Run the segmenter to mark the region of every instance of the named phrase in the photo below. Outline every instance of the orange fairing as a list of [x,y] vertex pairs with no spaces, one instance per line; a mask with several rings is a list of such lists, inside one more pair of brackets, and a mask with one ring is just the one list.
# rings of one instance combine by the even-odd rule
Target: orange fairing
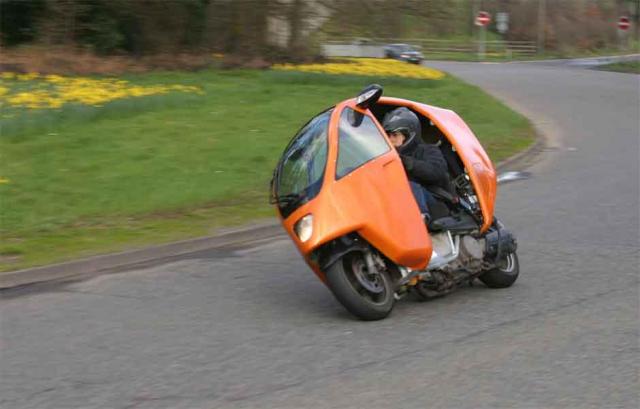
[[476,192],[483,216],[483,224],[480,231],[486,231],[493,222],[494,206],[496,196],[497,184],[496,173],[492,163],[485,151],[473,133],[463,120],[453,111],[401,99],[383,97],[377,103],[398,106],[405,106],[429,118],[443,133],[455,149],[464,164]]
[[[355,232],[397,264],[416,269],[425,268],[431,256],[431,241],[413,196],[400,158],[387,139],[382,129],[369,112],[358,109],[352,99],[337,105],[331,117],[328,130],[328,157],[322,188],[316,197],[293,212],[283,221],[283,225],[296,244],[299,250],[309,262],[310,253],[323,244],[348,233]],[[347,107],[367,115],[384,137],[385,152],[351,171],[343,177],[336,179],[336,170],[338,159],[339,122],[342,112]],[[294,231],[294,224],[307,214],[313,215],[313,233],[307,241],[301,242]],[[322,277],[316,266],[312,265],[315,271]]]

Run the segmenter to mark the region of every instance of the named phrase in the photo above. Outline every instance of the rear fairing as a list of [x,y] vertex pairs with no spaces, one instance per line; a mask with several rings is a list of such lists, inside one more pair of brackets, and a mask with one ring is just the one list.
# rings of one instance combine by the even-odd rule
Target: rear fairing
[[494,208],[497,191],[497,181],[495,169],[489,157],[475,135],[463,120],[453,111],[402,99],[382,97],[377,103],[398,106],[405,106],[429,118],[442,132],[451,144],[462,161],[476,193],[483,217],[481,231],[484,232],[493,224]]

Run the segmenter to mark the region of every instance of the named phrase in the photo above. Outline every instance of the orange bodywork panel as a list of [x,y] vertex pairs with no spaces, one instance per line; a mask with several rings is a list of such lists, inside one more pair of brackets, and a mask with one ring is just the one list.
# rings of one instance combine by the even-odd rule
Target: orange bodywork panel
[[478,198],[483,217],[482,232],[486,231],[493,223],[494,207],[497,190],[497,178],[495,168],[481,144],[471,130],[461,118],[453,111],[397,98],[382,97],[377,103],[398,106],[405,106],[429,118],[443,133],[455,149],[466,169]]
[[[400,157],[390,143],[383,129],[370,112],[358,108],[353,99],[338,104],[332,113],[328,129],[328,156],[321,190],[313,199],[298,208],[282,221],[283,226],[309,265],[321,280],[325,281],[324,274],[311,259],[311,253],[324,244],[349,233],[356,232],[395,263],[414,269],[422,269],[427,266],[432,254],[432,243],[414,198]],[[397,106],[405,106],[428,118],[439,128],[455,149],[466,169],[477,196],[483,217],[481,231],[485,231],[492,225],[497,184],[495,169],[488,156],[473,133],[461,118],[453,111],[402,99],[383,97],[376,103]],[[352,171],[336,181],[336,166],[339,148],[339,122],[342,111],[347,107],[366,115],[372,119],[389,146],[389,150]],[[306,242],[300,242],[294,230],[295,223],[308,214],[313,215],[313,233]]]
[[[340,179],[336,180],[336,165],[338,153],[338,123],[342,112],[346,106],[369,116],[377,123],[370,113],[357,108],[353,99],[338,105],[332,114],[328,130],[328,158],[322,188],[315,198],[298,208],[283,221],[284,228],[292,238],[301,253],[320,278],[324,280],[323,274],[309,259],[311,252],[327,242],[352,232],[356,232],[368,242],[397,264],[415,269],[426,268],[432,252],[431,241],[410,188],[406,174],[399,156],[388,141],[389,151],[362,165]],[[293,230],[295,223],[307,214],[313,214],[313,233],[310,239],[302,244]],[[378,126],[380,133],[386,137],[382,128]]]

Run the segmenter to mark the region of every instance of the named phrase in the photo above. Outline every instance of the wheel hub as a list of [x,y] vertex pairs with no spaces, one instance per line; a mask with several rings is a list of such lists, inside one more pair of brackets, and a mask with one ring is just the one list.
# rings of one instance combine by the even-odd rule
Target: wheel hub
[[376,272],[371,273],[369,272],[365,263],[362,259],[355,259],[352,264],[352,268],[355,277],[360,285],[368,291],[374,294],[379,294],[384,291],[384,287],[380,277]]

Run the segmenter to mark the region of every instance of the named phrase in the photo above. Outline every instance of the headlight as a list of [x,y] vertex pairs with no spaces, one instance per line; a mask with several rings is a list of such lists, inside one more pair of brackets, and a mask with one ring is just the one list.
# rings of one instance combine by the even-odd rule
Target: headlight
[[312,236],[313,230],[313,218],[311,214],[308,214],[300,219],[294,226],[294,230],[301,242],[306,242]]

